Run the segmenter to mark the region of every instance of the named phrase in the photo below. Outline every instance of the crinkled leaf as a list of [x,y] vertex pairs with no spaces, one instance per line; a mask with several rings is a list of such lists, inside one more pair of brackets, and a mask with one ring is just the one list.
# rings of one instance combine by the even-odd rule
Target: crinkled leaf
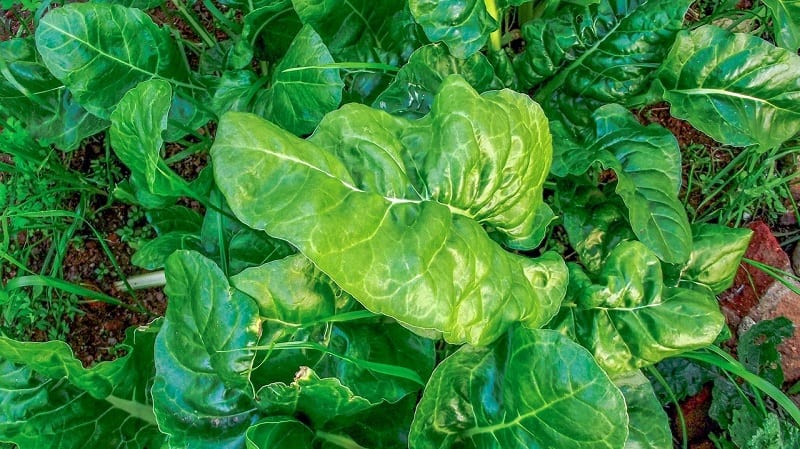
[[256,345],[260,331],[258,308],[251,298],[231,288],[221,270],[210,260],[195,252],[178,250],[168,258],[165,269],[167,281],[165,291],[169,298],[165,321],[156,340],[156,375],[152,390],[155,411],[160,429],[170,435],[170,444],[174,447],[209,448],[239,448],[243,442],[245,430],[256,420],[249,378],[255,353],[247,348]]
[[676,400],[682,401],[687,398],[698,394],[706,384],[716,379],[717,374],[705,366],[701,365],[690,360],[678,357],[679,358],[669,358],[658,363],[655,367],[666,381],[669,391],[659,382],[655,381],[652,384],[655,392],[661,403],[665,405],[671,402],[671,395],[678,399]]
[[[739,434],[737,441],[741,441],[743,449],[788,449],[800,447],[800,429],[788,421],[782,421],[775,413],[769,413],[757,429],[747,428],[744,432]],[[733,427],[731,430],[733,440]]]
[[124,95],[110,117],[112,123],[110,131],[111,146],[117,156],[131,171],[131,184],[138,198],[143,194],[160,199],[167,205],[183,194],[187,184],[168,167],[161,157],[161,153],[164,142],[162,134],[167,128],[168,116],[172,101],[172,89],[166,81],[153,79],[141,83]]
[[[572,5],[561,10],[557,17],[543,17],[525,24],[522,31],[526,44],[526,51],[515,60],[521,88],[526,89],[535,86],[538,90],[535,97],[542,105],[551,120],[560,120],[571,128],[591,125],[591,112],[603,104],[620,103],[628,106],[640,103],[639,97],[647,93],[650,87],[654,69],[662,63],[674,40],[676,34],[682,27],[684,15],[692,2],[688,0],[669,2],[650,0],[638,0],[622,2],[603,0],[594,5],[586,6]],[[571,131],[580,133],[579,128]]]
[[0,108],[22,120],[31,134],[45,144],[53,144],[60,149],[69,151],[75,149],[84,138],[98,133],[108,126],[108,122],[88,113],[85,109],[75,102],[72,94],[46,68],[38,56],[32,39],[16,39],[0,42]]
[[127,354],[111,362],[102,362],[89,369],[84,369],[66,344],[61,342],[29,343],[0,338],[0,440],[15,443],[22,449],[80,449],[88,446],[99,447],[152,448],[161,446],[164,438],[156,426],[152,410],[149,387],[153,374],[153,343],[158,324],[145,328],[128,331],[125,343],[128,349]]
[[623,376],[614,378],[614,383],[621,391],[625,399],[629,420],[629,431],[628,438],[625,444],[625,449],[672,449],[672,435],[669,419],[663,407],[656,397],[650,382],[640,371],[634,371]]
[[399,115],[410,119],[422,117],[430,112],[434,96],[438,91],[443,80],[449,75],[458,74],[462,76],[479,92],[483,92],[504,87],[495,74],[493,67],[482,53],[476,53],[467,59],[462,59],[451,56],[444,45],[430,44],[417,49],[410,57],[407,63],[401,68],[388,88],[380,94],[372,105],[395,115]]
[[681,32],[657,75],[672,115],[688,121],[695,127],[721,143],[739,146],[755,145],[765,150],[779,145],[800,131],[800,57],[788,50],[776,47],[756,36],[733,33],[711,25],[706,25],[690,31]]
[[712,344],[725,322],[715,297],[710,293],[663,285],[661,263],[655,255],[638,241],[621,242],[609,255],[600,273],[592,280],[575,264],[570,265],[570,288],[567,297],[574,305],[562,308],[558,317],[549,325],[572,336],[592,353],[600,365],[609,373],[620,374],[659,362],[664,358]]
[[450,48],[450,53],[459,58],[468,58],[483,48],[487,41],[490,33],[498,28],[498,24],[488,12],[483,0],[449,0],[445,1],[433,0],[409,0],[409,7],[415,19],[422,27],[431,42],[443,42]]
[[[523,321],[534,327],[548,321],[553,310],[543,306],[524,272],[537,261],[508,253],[490,239],[474,217],[505,233],[510,243],[529,243],[530,223],[536,223],[530,208],[541,202],[541,190],[549,163],[550,139],[542,112],[526,97],[503,90],[479,96],[462,79],[450,77],[445,82],[431,114],[421,121],[404,123],[398,148],[428,148],[435,151],[404,155],[397,168],[419,184],[418,192],[426,192],[432,199],[403,199],[357,188],[346,164],[312,142],[297,139],[274,125],[247,114],[229,113],[222,118],[212,152],[217,182],[236,215],[249,226],[290,242],[368,309],[391,316],[412,327],[442,332],[448,341],[485,344],[502,334],[513,321]],[[364,121],[365,135],[376,123],[388,123],[383,119]],[[453,179],[452,173],[469,173],[465,179]],[[358,211],[358,221],[352,218],[353,211]],[[360,109],[356,105],[342,113]],[[371,111],[378,116],[386,113]]]
[[797,52],[800,47],[800,1],[796,0],[764,0],[763,3],[769,10],[773,23],[773,32],[778,45],[792,52]]
[[781,355],[778,351],[777,346],[782,343],[784,339],[791,337],[794,333],[795,328],[793,323],[785,317],[781,316],[771,320],[765,320],[758,322],[740,336],[737,348],[737,355],[742,364],[750,371],[767,380],[777,387],[782,387],[784,376],[781,364]]
[[630,225],[637,237],[664,261],[674,263],[684,263],[690,256],[692,242],[690,225],[683,205],[678,197],[681,181],[681,154],[675,137],[667,130],[657,125],[641,126],[632,114],[620,105],[605,105],[594,112],[594,132],[582,145],[570,147],[567,151],[563,148],[554,155],[554,173],[560,176],[567,174],[582,175],[593,164],[598,163],[605,168],[613,169],[617,176],[616,191],[627,206]]
[[246,445],[247,449],[310,449],[315,448],[314,441],[315,437],[313,431],[301,422],[295,419],[287,417],[268,417],[251,426],[247,431],[246,436]]
[[709,224],[694,224],[693,229],[693,244],[690,259],[680,271],[680,278],[682,282],[698,283],[710,288],[714,294],[720,294],[731,286],[742,258],[748,247],[753,232],[748,229],[730,228],[726,226]]
[[281,61],[275,68],[270,87],[255,98],[255,112],[297,135],[309,134],[321,120],[324,114],[335,109],[341,101],[341,92],[344,85],[341,80],[338,68],[325,66],[334,62],[321,38],[311,27],[305,26],[297,35]]
[[321,428],[329,421],[349,417],[375,406],[370,401],[355,394],[335,377],[321,378],[311,369],[307,367],[301,367],[291,384],[279,383],[273,383],[262,388],[257,392],[256,404],[263,413],[272,416],[278,415],[295,416],[299,414],[308,418],[314,428]]
[[166,80],[178,85],[189,87],[188,72],[183,63],[183,58],[168,31],[160,28],[141,10],[115,5],[92,3],[73,3],[52,10],[42,18],[36,31],[36,45],[47,68],[70,89],[80,104],[92,113],[102,118],[108,118],[114,107],[126,92],[141,82],[155,78]]
[[490,347],[480,348],[464,346],[438,365],[428,384],[417,408],[409,437],[409,445],[412,449],[477,448],[512,449],[516,448],[547,447],[567,449],[622,448],[628,434],[625,402],[621,393],[585,350],[565,337],[553,331],[517,328]]

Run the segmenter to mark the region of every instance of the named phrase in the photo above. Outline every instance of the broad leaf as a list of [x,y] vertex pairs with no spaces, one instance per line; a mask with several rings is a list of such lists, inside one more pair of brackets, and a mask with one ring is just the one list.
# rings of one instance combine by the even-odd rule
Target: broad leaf
[[621,374],[656,363],[665,358],[712,344],[725,322],[716,300],[710,291],[703,292],[675,287],[665,287],[662,282],[661,262],[640,241],[621,242],[609,255],[600,273],[592,279],[577,265],[570,264],[570,289],[566,298],[570,302],[549,325],[572,336],[592,353],[600,365],[610,374]]
[[502,88],[500,80],[495,76],[494,69],[484,55],[477,53],[466,59],[460,59],[450,55],[443,45],[430,44],[417,49],[410,57],[406,65],[401,68],[388,88],[378,96],[373,105],[392,114],[410,118],[419,118],[429,113],[435,95],[445,77],[454,74],[462,75],[478,92]]
[[374,406],[371,402],[364,398],[356,395],[335,377],[321,379],[314,371],[307,367],[301,367],[291,384],[276,383],[265,386],[257,392],[256,404],[263,413],[272,416],[280,415],[293,416],[300,414],[308,419],[314,428],[321,428],[329,421],[352,416]]
[[641,103],[651,84],[654,70],[662,63],[674,40],[676,33],[682,28],[683,18],[692,1],[686,0],[667,2],[652,0],[636,0],[622,2],[604,0],[588,6],[572,5],[561,10],[557,17],[543,17],[525,24],[522,30],[526,45],[526,51],[515,61],[521,89],[535,87],[537,91],[535,97],[542,105],[551,120],[563,121],[568,127],[578,126],[573,132],[580,134],[580,127],[590,125],[592,111],[604,104],[619,103],[629,106]]
[[75,102],[72,94],[51,74],[40,60],[32,39],[18,39],[0,42],[0,108],[22,120],[29,132],[45,144],[53,144],[60,149],[69,151],[77,148],[82,140],[101,131],[108,126],[108,122],[88,113],[85,109]]
[[478,52],[486,43],[491,32],[497,29],[498,25],[495,19],[489,13],[483,0],[440,1],[436,0],[409,0],[409,7],[416,21],[421,25],[431,42],[443,42],[450,48],[450,53],[459,58],[467,58]]
[[141,244],[132,257],[130,262],[134,265],[147,270],[153,270],[162,269],[168,257],[174,252],[178,250],[189,250],[198,251],[201,249],[199,238],[196,233],[174,232],[170,232],[159,236],[154,239]]
[[50,11],[40,22],[35,34],[37,47],[47,68],[70,89],[79,103],[92,113],[102,118],[108,118],[114,107],[126,92],[141,82],[155,78],[169,81],[174,85],[193,90],[183,58],[168,31],[160,28],[141,10],[115,5],[91,3],[73,3]]
[[[393,172],[418,183],[403,190],[424,193],[430,199],[409,199],[379,191],[362,191],[330,142],[302,141],[271,124],[250,115],[230,113],[222,117],[212,153],[217,182],[235,214],[248,225],[291,243],[369,310],[390,316],[413,328],[441,331],[449,342],[486,344],[498,336],[515,320],[535,327],[550,320],[552,302],[538,297],[526,272],[538,262],[509,253],[492,241],[474,217],[495,228],[509,244],[530,245],[536,219],[533,206],[541,203],[541,189],[549,166],[550,140],[543,114],[527,97],[502,90],[479,96],[461,79],[450,77],[445,82],[430,115],[414,123],[395,119],[394,148],[356,145],[349,148],[372,155],[404,153],[394,160]],[[384,113],[355,105],[339,112],[358,119],[366,131],[378,124],[391,123]],[[345,142],[369,142],[369,130],[349,137],[344,129]],[[466,173],[465,179],[454,180],[453,173]],[[424,148],[432,151],[413,154]]]
[[[265,53],[268,60],[273,61],[279,60],[287,51],[295,37],[300,31],[302,24],[294,9],[290,0],[278,0],[253,10],[245,15],[242,20],[243,27],[240,41],[236,43],[238,52],[252,52],[257,48]],[[265,45],[256,46],[257,41]]]
[[184,206],[172,206],[167,208],[147,210],[146,214],[148,221],[158,234],[160,235],[172,232],[199,233],[202,226],[203,218],[195,211]]
[[629,431],[628,438],[625,444],[625,449],[673,449],[673,444],[669,418],[661,404],[656,397],[650,381],[639,371],[635,371],[613,379],[614,383],[621,391],[625,399],[629,420]]
[[681,154],[676,139],[669,131],[657,125],[643,126],[624,108],[618,105],[605,105],[593,113],[594,129],[582,144],[568,146],[555,154],[553,172],[561,177],[567,174],[580,175],[587,171],[591,165],[598,163],[605,168],[613,169],[617,176],[616,190],[627,207],[630,224],[637,237],[664,261],[674,263],[684,263],[690,256],[692,240],[688,218],[678,195],[681,183]]
[[164,142],[162,134],[167,128],[168,117],[172,100],[172,91],[169,83],[162,80],[150,80],[141,83],[124,95],[110,117],[112,124],[110,131],[111,146],[117,156],[131,170],[131,183],[138,200],[149,205],[167,205],[174,202],[187,188],[186,183],[176,174],[170,170],[161,158],[161,153]]
[[800,1],[796,0],[764,0],[763,3],[769,10],[773,24],[773,32],[778,45],[792,52],[796,53],[800,47]]
[[777,387],[781,387],[784,381],[784,375],[781,365],[781,356],[777,347],[786,339],[792,337],[796,328],[788,318],[781,316],[771,320],[762,320],[754,325],[740,336],[737,348],[737,356],[744,366],[751,372],[770,382]]
[[565,337],[553,331],[517,328],[488,348],[464,346],[438,366],[428,384],[417,408],[409,437],[409,445],[412,449],[479,448],[516,449],[535,447],[548,447],[565,449],[622,448],[628,434],[625,402],[621,393],[585,350]]
[[275,68],[270,87],[257,97],[254,101],[255,112],[297,135],[310,134],[325,114],[339,106],[343,85],[338,68],[325,66],[335,62],[318,34],[310,27],[306,26],[299,32],[279,64]]
[[87,447],[119,447],[144,449],[161,446],[164,436],[157,428],[152,410],[149,387],[153,374],[153,343],[158,324],[128,332],[126,342],[129,353],[111,362],[102,362],[88,369],[83,368],[68,346],[62,342],[30,343],[0,338],[0,440],[14,442],[22,449],[79,449]]
[[257,343],[260,329],[257,306],[249,297],[231,288],[221,270],[211,261],[192,251],[178,251],[168,258],[165,269],[167,280],[165,291],[169,298],[165,321],[156,340],[156,375],[152,390],[155,411],[161,430],[170,435],[171,447],[212,448],[239,448],[243,442],[245,431],[256,418],[248,377],[254,360],[254,351],[247,349]]
[[775,147],[795,135],[800,129],[800,57],[788,50],[776,47],[758,37],[747,34],[734,34],[710,24],[691,31],[682,32],[658,73],[658,79],[664,91],[663,96],[670,104],[672,116],[687,120],[695,127],[721,143],[739,146],[755,145],[764,150]]

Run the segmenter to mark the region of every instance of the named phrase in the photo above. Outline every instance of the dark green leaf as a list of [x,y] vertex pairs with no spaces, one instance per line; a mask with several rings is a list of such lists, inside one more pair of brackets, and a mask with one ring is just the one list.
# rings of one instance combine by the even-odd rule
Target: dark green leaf
[[498,24],[488,12],[483,0],[474,0],[443,1],[435,0],[409,0],[409,7],[415,19],[422,27],[431,42],[443,42],[450,48],[450,53],[459,58],[468,58],[483,48],[487,41],[490,33],[498,28]]
[[777,387],[782,387],[784,376],[781,365],[781,355],[776,347],[785,339],[791,337],[794,333],[794,324],[788,319],[784,317],[779,317],[772,320],[765,320],[758,322],[740,336],[737,349],[737,354],[742,364],[750,371],[767,380]]
[[797,100],[800,95],[800,56],[781,48],[776,47],[757,37],[746,34],[734,34],[710,24],[693,30],[680,33],[673,48],[658,73],[658,79],[664,91],[664,99],[670,103],[672,115],[689,121],[692,125],[721,143],[739,146],[755,145],[764,150],[776,147],[800,131],[800,104]]
[[84,369],[66,344],[61,342],[29,343],[0,338],[0,440],[14,442],[22,449],[81,449],[87,447],[123,447],[133,449],[160,448],[164,438],[155,425],[149,390],[154,370],[153,361],[153,344],[158,323],[146,328],[128,331],[126,340],[127,354],[111,362],[102,362],[89,369]]
[[479,93],[504,87],[495,75],[493,67],[482,54],[477,53],[466,59],[460,59],[450,55],[445,46],[432,44],[417,49],[397,74],[388,88],[378,96],[373,105],[392,114],[402,116],[410,119],[419,118],[429,113],[434,97],[444,79],[450,74],[461,74]]
[[231,288],[221,270],[211,261],[192,251],[177,251],[168,258],[165,269],[167,281],[165,292],[169,298],[165,321],[156,340],[156,375],[152,390],[154,406],[160,429],[170,435],[170,444],[176,447],[209,448],[240,448],[243,443],[245,430],[256,420],[249,377],[255,354],[247,348],[256,344],[260,333],[258,308],[251,298]]
[[620,390],[624,396],[629,418],[629,431],[628,438],[625,444],[625,449],[672,449],[672,435],[669,418],[658,400],[648,379],[640,371],[634,371],[623,376],[614,378],[614,383]]
[[170,232],[159,236],[152,240],[146,242],[138,248],[131,259],[132,264],[147,270],[153,270],[162,269],[168,257],[174,252],[178,250],[192,250],[196,251],[200,250],[200,242],[197,233],[186,233],[178,231],[179,232]]
[[311,27],[305,26],[297,35],[281,61],[275,69],[269,88],[255,98],[255,112],[297,135],[310,134],[325,114],[339,106],[343,86],[338,69],[334,67],[325,67],[334,61],[318,34]]
[[625,402],[621,393],[585,350],[565,337],[553,331],[517,328],[488,348],[464,346],[442,362],[435,370],[419,403],[409,437],[409,445],[412,449],[479,448],[512,449],[516,448],[545,447],[565,449],[622,448],[628,434]]
[[[254,9],[245,15],[242,21],[243,25],[240,41],[236,44],[237,52],[252,53],[257,48],[265,53],[267,60],[276,61],[286,54],[292,41],[299,32],[302,26],[300,19],[294,9],[290,0],[271,1],[270,4]],[[264,45],[256,46],[257,42],[262,42]]]
[[72,94],[46,68],[38,56],[32,39],[18,39],[0,42],[0,108],[22,120],[31,134],[45,144],[53,144],[60,149],[69,151],[77,148],[83,139],[99,132],[108,126],[108,122],[90,114],[75,101]]
[[773,21],[773,32],[778,45],[792,52],[796,53],[800,47],[800,1],[796,0],[764,0],[763,3],[768,8]]
[[[679,358],[669,358],[658,363],[655,367],[667,382],[668,386],[672,391],[677,400],[681,401],[689,397],[697,395],[702,389],[704,385],[716,379],[718,375],[705,367],[690,360]],[[666,404],[671,402],[670,395],[660,383],[654,382],[653,387],[662,404]]]
[[202,226],[203,218],[195,211],[186,207],[177,205],[166,208],[148,210],[146,213],[148,221],[158,234],[161,235],[172,232],[199,233]]
[[270,417],[258,422],[247,430],[246,439],[247,449],[314,449],[314,432],[302,423],[292,418],[284,417]]
[[570,289],[566,298],[574,302],[571,306],[563,307],[557,318],[549,325],[572,336],[592,353],[602,367],[609,373],[620,374],[656,363],[665,358],[712,344],[725,322],[715,298],[712,294],[681,288],[663,286],[661,264],[652,252],[638,241],[621,242],[609,255],[601,271],[593,281],[576,265],[570,265]]
[[50,11],[40,22],[35,34],[37,47],[47,68],[68,87],[79,103],[92,113],[102,118],[108,118],[112,110],[126,92],[141,82],[155,78],[169,81],[174,85],[192,89],[182,57],[168,31],[160,29],[142,10],[115,5],[91,3],[73,3]]

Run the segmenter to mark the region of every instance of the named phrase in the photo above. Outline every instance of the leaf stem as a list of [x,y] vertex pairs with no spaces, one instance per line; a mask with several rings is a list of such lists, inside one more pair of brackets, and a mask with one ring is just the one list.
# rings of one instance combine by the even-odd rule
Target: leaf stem
[[198,35],[208,48],[213,48],[216,44],[216,40],[197,22],[192,14],[180,0],[172,0],[173,4],[187,21],[193,29]]
[[345,449],[367,449],[360,445],[349,437],[342,435],[334,434],[322,431],[316,431],[315,436],[320,439]]
[[158,425],[152,406],[110,395],[104,399],[116,408],[127,412],[128,414],[154,426]]
[[489,50],[495,52],[502,50],[502,24],[500,20],[500,15],[496,0],[485,0],[485,6],[488,12],[497,24],[497,29],[490,33],[490,37]]

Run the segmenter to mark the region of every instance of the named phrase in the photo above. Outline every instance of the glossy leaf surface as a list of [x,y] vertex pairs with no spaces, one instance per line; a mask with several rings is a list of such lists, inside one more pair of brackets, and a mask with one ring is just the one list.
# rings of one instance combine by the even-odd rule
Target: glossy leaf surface
[[778,45],[788,50],[796,53],[800,47],[800,1],[796,0],[764,0],[763,2],[769,10],[773,20],[773,31]]
[[734,34],[710,24],[691,31],[681,32],[673,48],[658,73],[658,79],[664,90],[664,99],[670,103],[672,115],[688,121],[695,127],[721,143],[738,146],[757,146],[762,149],[776,147],[800,131],[800,57],[785,49],[776,47],[757,37],[746,34]]
[[748,229],[738,229],[725,226],[709,224],[695,224],[693,228],[693,237],[694,241],[691,257],[681,271],[680,277],[682,281],[701,284],[711,289],[714,294],[720,294],[731,286],[742,258],[747,249],[753,232]]
[[141,10],[115,5],[91,3],[74,3],[52,10],[41,21],[36,31],[36,45],[48,69],[67,86],[81,105],[97,116],[107,118],[117,103],[127,91],[141,82],[155,78],[167,80],[174,84],[189,87],[188,74],[176,45],[167,31],[160,28]]
[[625,402],[621,393],[585,350],[565,337],[553,331],[517,328],[488,348],[465,346],[443,361],[434,372],[419,403],[409,437],[409,445],[412,449],[445,448],[489,448],[506,449],[538,447],[555,447],[567,449],[622,448],[628,434]]
[[661,263],[640,241],[621,242],[608,256],[600,273],[592,279],[578,265],[570,264],[570,289],[566,297],[574,306],[564,308],[550,326],[572,336],[591,352],[607,373],[620,374],[656,363],[662,359],[712,344],[725,322],[715,298],[711,293],[663,285]]
[[[510,241],[527,243],[530,224],[535,222],[530,206],[541,202],[541,188],[549,163],[549,136],[541,111],[528,99],[504,90],[479,96],[461,79],[448,77],[429,117],[413,123],[386,118],[384,113],[356,106],[340,110],[364,125],[355,136],[346,136],[345,143],[371,141],[369,130],[379,124],[403,125],[385,134],[399,160],[381,146],[355,146],[356,151],[368,151],[394,163],[389,179],[398,173],[415,183],[402,191],[424,192],[429,199],[408,199],[358,186],[347,164],[316,142],[315,138],[304,142],[253,116],[231,113],[222,118],[212,153],[217,181],[233,210],[245,224],[292,243],[344,289],[373,312],[386,314],[414,328],[441,331],[448,341],[486,344],[498,336],[514,321],[523,321],[532,327],[545,323],[554,310],[535,294],[526,272],[538,262],[508,253],[489,238],[473,216],[493,226]],[[507,117],[507,120],[471,120],[466,117]],[[467,179],[453,179],[452,173],[469,173]],[[415,154],[416,148],[430,148],[435,151]],[[359,211],[360,220],[352,220],[352,211]]]
[[311,449],[315,447],[314,442],[314,432],[301,422],[295,419],[287,417],[269,417],[255,424],[247,430],[246,441],[246,445],[247,449]]
[[256,345],[260,331],[257,306],[249,297],[229,287],[227,279],[213,262],[197,253],[189,251],[178,251],[168,258],[165,269],[167,280],[165,291],[170,299],[165,321],[156,340],[156,375],[152,390],[155,411],[161,430],[170,436],[170,444],[175,447],[208,448],[238,448],[242,445],[245,431],[256,418],[248,376],[254,359],[254,352],[246,348]]
[[483,0],[442,1],[430,0],[409,0],[408,4],[415,19],[422,27],[431,42],[444,42],[448,47],[453,55],[459,58],[467,58],[478,52],[486,43],[491,32],[497,29],[498,25],[494,18],[488,12]]

